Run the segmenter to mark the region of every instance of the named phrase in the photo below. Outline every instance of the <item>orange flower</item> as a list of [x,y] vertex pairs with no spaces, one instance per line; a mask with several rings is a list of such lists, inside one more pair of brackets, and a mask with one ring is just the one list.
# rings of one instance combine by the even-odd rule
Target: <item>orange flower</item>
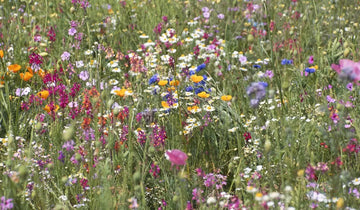
[[211,95],[207,93],[203,91],[203,92],[198,93],[197,95],[202,98],[207,98]]
[[4,54],[3,50],[0,50],[0,58],[3,58]]
[[157,83],[159,84],[157,85],[164,86],[169,82],[166,80],[161,80]]
[[8,65],[8,70],[14,73],[17,73],[21,68],[21,66],[17,64],[13,64],[9,66]]
[[191,78],[192,81],[196,83],[198,83],[202,81],[203,79],[203,77],[202,76],[192,75]]
[[178,81],[180,80],[172,80],[171,82],[170,80],[170,85],[173,86],[178,86],[180,82]]
[[115,94],[121,97],[124,97],[126,92],[126,88],[125,90],[124,88],[119,90],[114,90]]
[[[49,113],[50,112],[52,111],[51,109],[49,105],[46,105],[44,108],[45,111]],[[59,105],[54,106],[56,107],[53,111],[55,112],[57,112],[59,108]]]
[[31,68],[29,67],[27,67],[28,71],[28,73],[27,71],[24,75],[24,73],[20,73],[21,80],[22,79],[25,81],[29,81],[33,76],[33,72]]
[[49,91],[45,90],[42,90],[44,91],[39,91],[41,92],[37,93],[37,96],[43,98],[43,99],[47,99],[49,95]]
[[37,73],[42,79],[45,75],[45,72],[41,69],[37,71]]
[[230,101],[232,98],[232,96],[230,95],[223,95],[222,97],[221,95],[221,100],[226,101]]

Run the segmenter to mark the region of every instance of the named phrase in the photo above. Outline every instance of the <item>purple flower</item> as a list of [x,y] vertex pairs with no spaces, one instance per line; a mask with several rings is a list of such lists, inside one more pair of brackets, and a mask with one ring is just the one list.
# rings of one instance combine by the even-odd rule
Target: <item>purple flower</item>
[[64,149],[66,149],[66,151],[73,151],[74,149],[75,142],[72,140],[68,140],[70,141],[65,142],[62,147]]
[[173,164],[171,165],[185,165],[188,158],[188,157],[185,153],[180,150],[176,149],[172,150],[170,150],[166,151],[165,155],[168,160]]
[[210,13],[208,12],[204,12],[203,14],[204,18],[208,19],[210,17]]
[[353,89],[353,83],[348,83],[346,87],[349,91],[352,91]]
[[272,79],[272,78],[274,75],[272,71],[270,70],[266,70],[265,75],[267,77],[270,79]]
[[330,97],[332,96],[328,95],[327,94],[327,98],[326,96],[328,102],[330,103],[334,103],[337,101],[334,99]]
[[224,19],[225,15],[224,17],[224,14],[218,14],[217,18],[218,16],[218,19],[222,19],[220,20]]
[[1,209],[2,210],[12,209],[14,206],[12,202],[13,199],[6,199],[5,196],[3,196],[1,197],[1,201],[0,205]]
[[64,163],[65,156],[62,151],[59,151],[59,153],[58,160],[59,160]]
[[71,36],[74,36],[75,35],[77,31],[76,28],[71,28],[68,30],[68,34]]
[[79,75],[79,78],[84,81],[88,80],[89,76],[89,72],[87,71],[81,71]]
[[239,61],[241,62],[241,66],[242,65],[246,64],[247,60],[247,57],[242,55],[239,56]]
[[267,83],[263,82],[254,82],[249,85],[251,86],[248,86],[246,92],[247,94],[250,98],[250,106],[254,108],[256,108],[259,104],[262,99],[266,96],[266,91]]
[[68,61],[70,57],[70,53],[66,51],[62,53],[64,54],[61,55],[62,62],[63,61],[67,60]]

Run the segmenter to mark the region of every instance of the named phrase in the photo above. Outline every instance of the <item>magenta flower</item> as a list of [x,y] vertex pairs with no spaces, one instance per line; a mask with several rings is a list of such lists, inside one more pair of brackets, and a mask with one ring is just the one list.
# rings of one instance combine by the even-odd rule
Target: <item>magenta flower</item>
[[314,63],[314,57],[312,56],[310,56],[308,62],[310,65]]
[[170,150],[166,151],[165,155],[166,159],[168,159],[172,164],[173,165],[185,165],[188,157],[185,153],[180,150],[176,149],[172,150]]

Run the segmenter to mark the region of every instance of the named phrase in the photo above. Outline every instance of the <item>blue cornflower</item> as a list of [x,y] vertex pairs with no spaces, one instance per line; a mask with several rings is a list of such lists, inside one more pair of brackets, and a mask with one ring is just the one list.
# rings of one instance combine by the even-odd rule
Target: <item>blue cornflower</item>
[[186,87],[185,91],[188,92],[192,92],[194,90],[192,86],[187,86],[189,87]]
[[288,65],[293,64],[293,60],[283,59],[281,62],[282,65]]
[[315,71],[315,69],[313,68],[307,68],[306,67],[305,72],[310,73],[314,73]]
[[261,68],[261,66],[257,64],[253,65],[254,68]]
[[158,79],[158,74],[156,74],[152,76],[149,80],[149,85],[150,85],[158,81],[159,77]]
[[204,91],[204,88],[202,87],[198,87],[200,88],[195,89],[195,94],[197,94]]
[[196,72],[199,72],[200,71],[206,67],[206,64],[204,63],[198,66],[197,67]]
[[191,70],[190,72],[189,70],[189,74],[190,76],[195,74],[195,71]]

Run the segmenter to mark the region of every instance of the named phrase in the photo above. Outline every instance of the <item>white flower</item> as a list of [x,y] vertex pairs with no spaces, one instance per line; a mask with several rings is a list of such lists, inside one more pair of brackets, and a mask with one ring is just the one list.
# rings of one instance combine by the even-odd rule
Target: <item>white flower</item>
[[352,184],[355,185],[359,185],[360,183],[360,177],[358,178],[354,178],[356,179],[352,180]]
[[214,197],[209,197],[207,200],[207,204],[210,205],[216,203],[216,198]]

